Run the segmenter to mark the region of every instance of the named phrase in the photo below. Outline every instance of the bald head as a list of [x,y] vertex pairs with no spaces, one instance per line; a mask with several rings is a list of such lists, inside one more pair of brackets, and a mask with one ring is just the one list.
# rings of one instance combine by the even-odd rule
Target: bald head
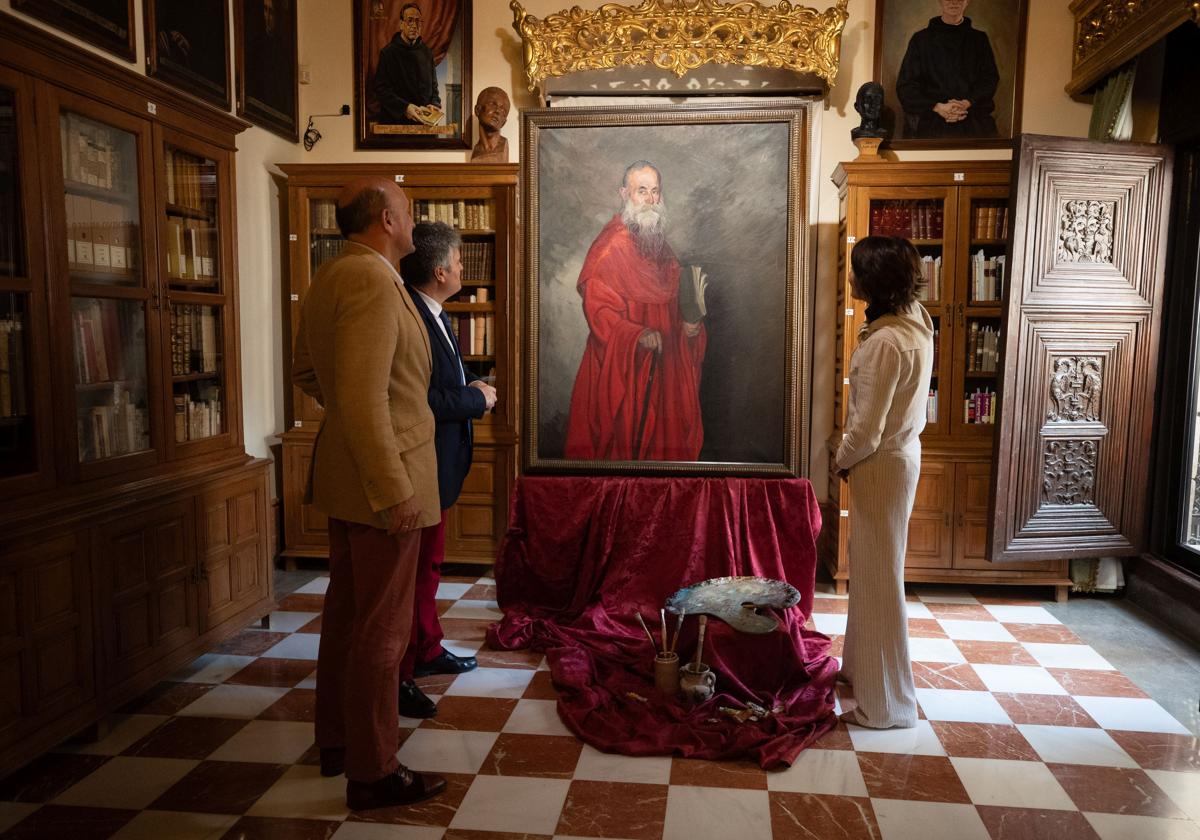
[[411,234],[413,225],[405,193],[394,181],[385,177],[376,176],[357,179],[344,186],[338,196],[336,218],[343,236],[374,248],[394,263],[413,250]]

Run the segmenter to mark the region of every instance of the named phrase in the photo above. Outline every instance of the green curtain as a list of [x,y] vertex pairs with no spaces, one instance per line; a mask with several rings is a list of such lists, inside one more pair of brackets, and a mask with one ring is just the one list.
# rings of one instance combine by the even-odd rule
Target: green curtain
[[1128,139],[1131,131],[1130,118],[1132,90],[1136,71],[1136,60],[1127,64],[1112,74],[1102,83],[1094,95],[1093,107],[1088,136],[1091,139],[1106,141]]

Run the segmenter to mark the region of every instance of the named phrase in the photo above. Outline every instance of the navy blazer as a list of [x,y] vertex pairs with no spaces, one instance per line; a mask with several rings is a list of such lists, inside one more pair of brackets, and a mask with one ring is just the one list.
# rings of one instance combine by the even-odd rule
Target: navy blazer
[[[472,461],[471,419],[482,417],[486,409],[486,399],[482,391],[468,385],[480,378],[462,366],[454,347],[448,342],[438,322],[417,290],[405,284],[429,333],[432,356],[432,369],[428,400],[436,421],[435,444],[440,501],[442,510],[450,508],[457,499]],[[462,370],[466,384],[461,384],[458,370]]]

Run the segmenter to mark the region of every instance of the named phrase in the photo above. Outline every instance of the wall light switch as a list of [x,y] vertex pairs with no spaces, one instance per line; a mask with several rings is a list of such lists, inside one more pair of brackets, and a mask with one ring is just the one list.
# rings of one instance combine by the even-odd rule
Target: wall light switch
[[309,66],[305,64],[301,64],[298,68],[298,80],[300,84],[311,84],[311,71]]

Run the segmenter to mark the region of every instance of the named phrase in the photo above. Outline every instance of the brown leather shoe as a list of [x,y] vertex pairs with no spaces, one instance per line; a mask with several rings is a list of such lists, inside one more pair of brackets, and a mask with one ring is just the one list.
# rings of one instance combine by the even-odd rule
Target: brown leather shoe
[[445,779],[436,775],[419,773],[400,767],[391,774],[373,782],[348,781],[346,799],[348,807],[352,810],[361,810],[412,804],[435,796],[443,791],[447,785]]
[[345,752],[344,748],[320,748],[320,772],[323,777],[332,777],[340,775],[344,772],[345,762]]

